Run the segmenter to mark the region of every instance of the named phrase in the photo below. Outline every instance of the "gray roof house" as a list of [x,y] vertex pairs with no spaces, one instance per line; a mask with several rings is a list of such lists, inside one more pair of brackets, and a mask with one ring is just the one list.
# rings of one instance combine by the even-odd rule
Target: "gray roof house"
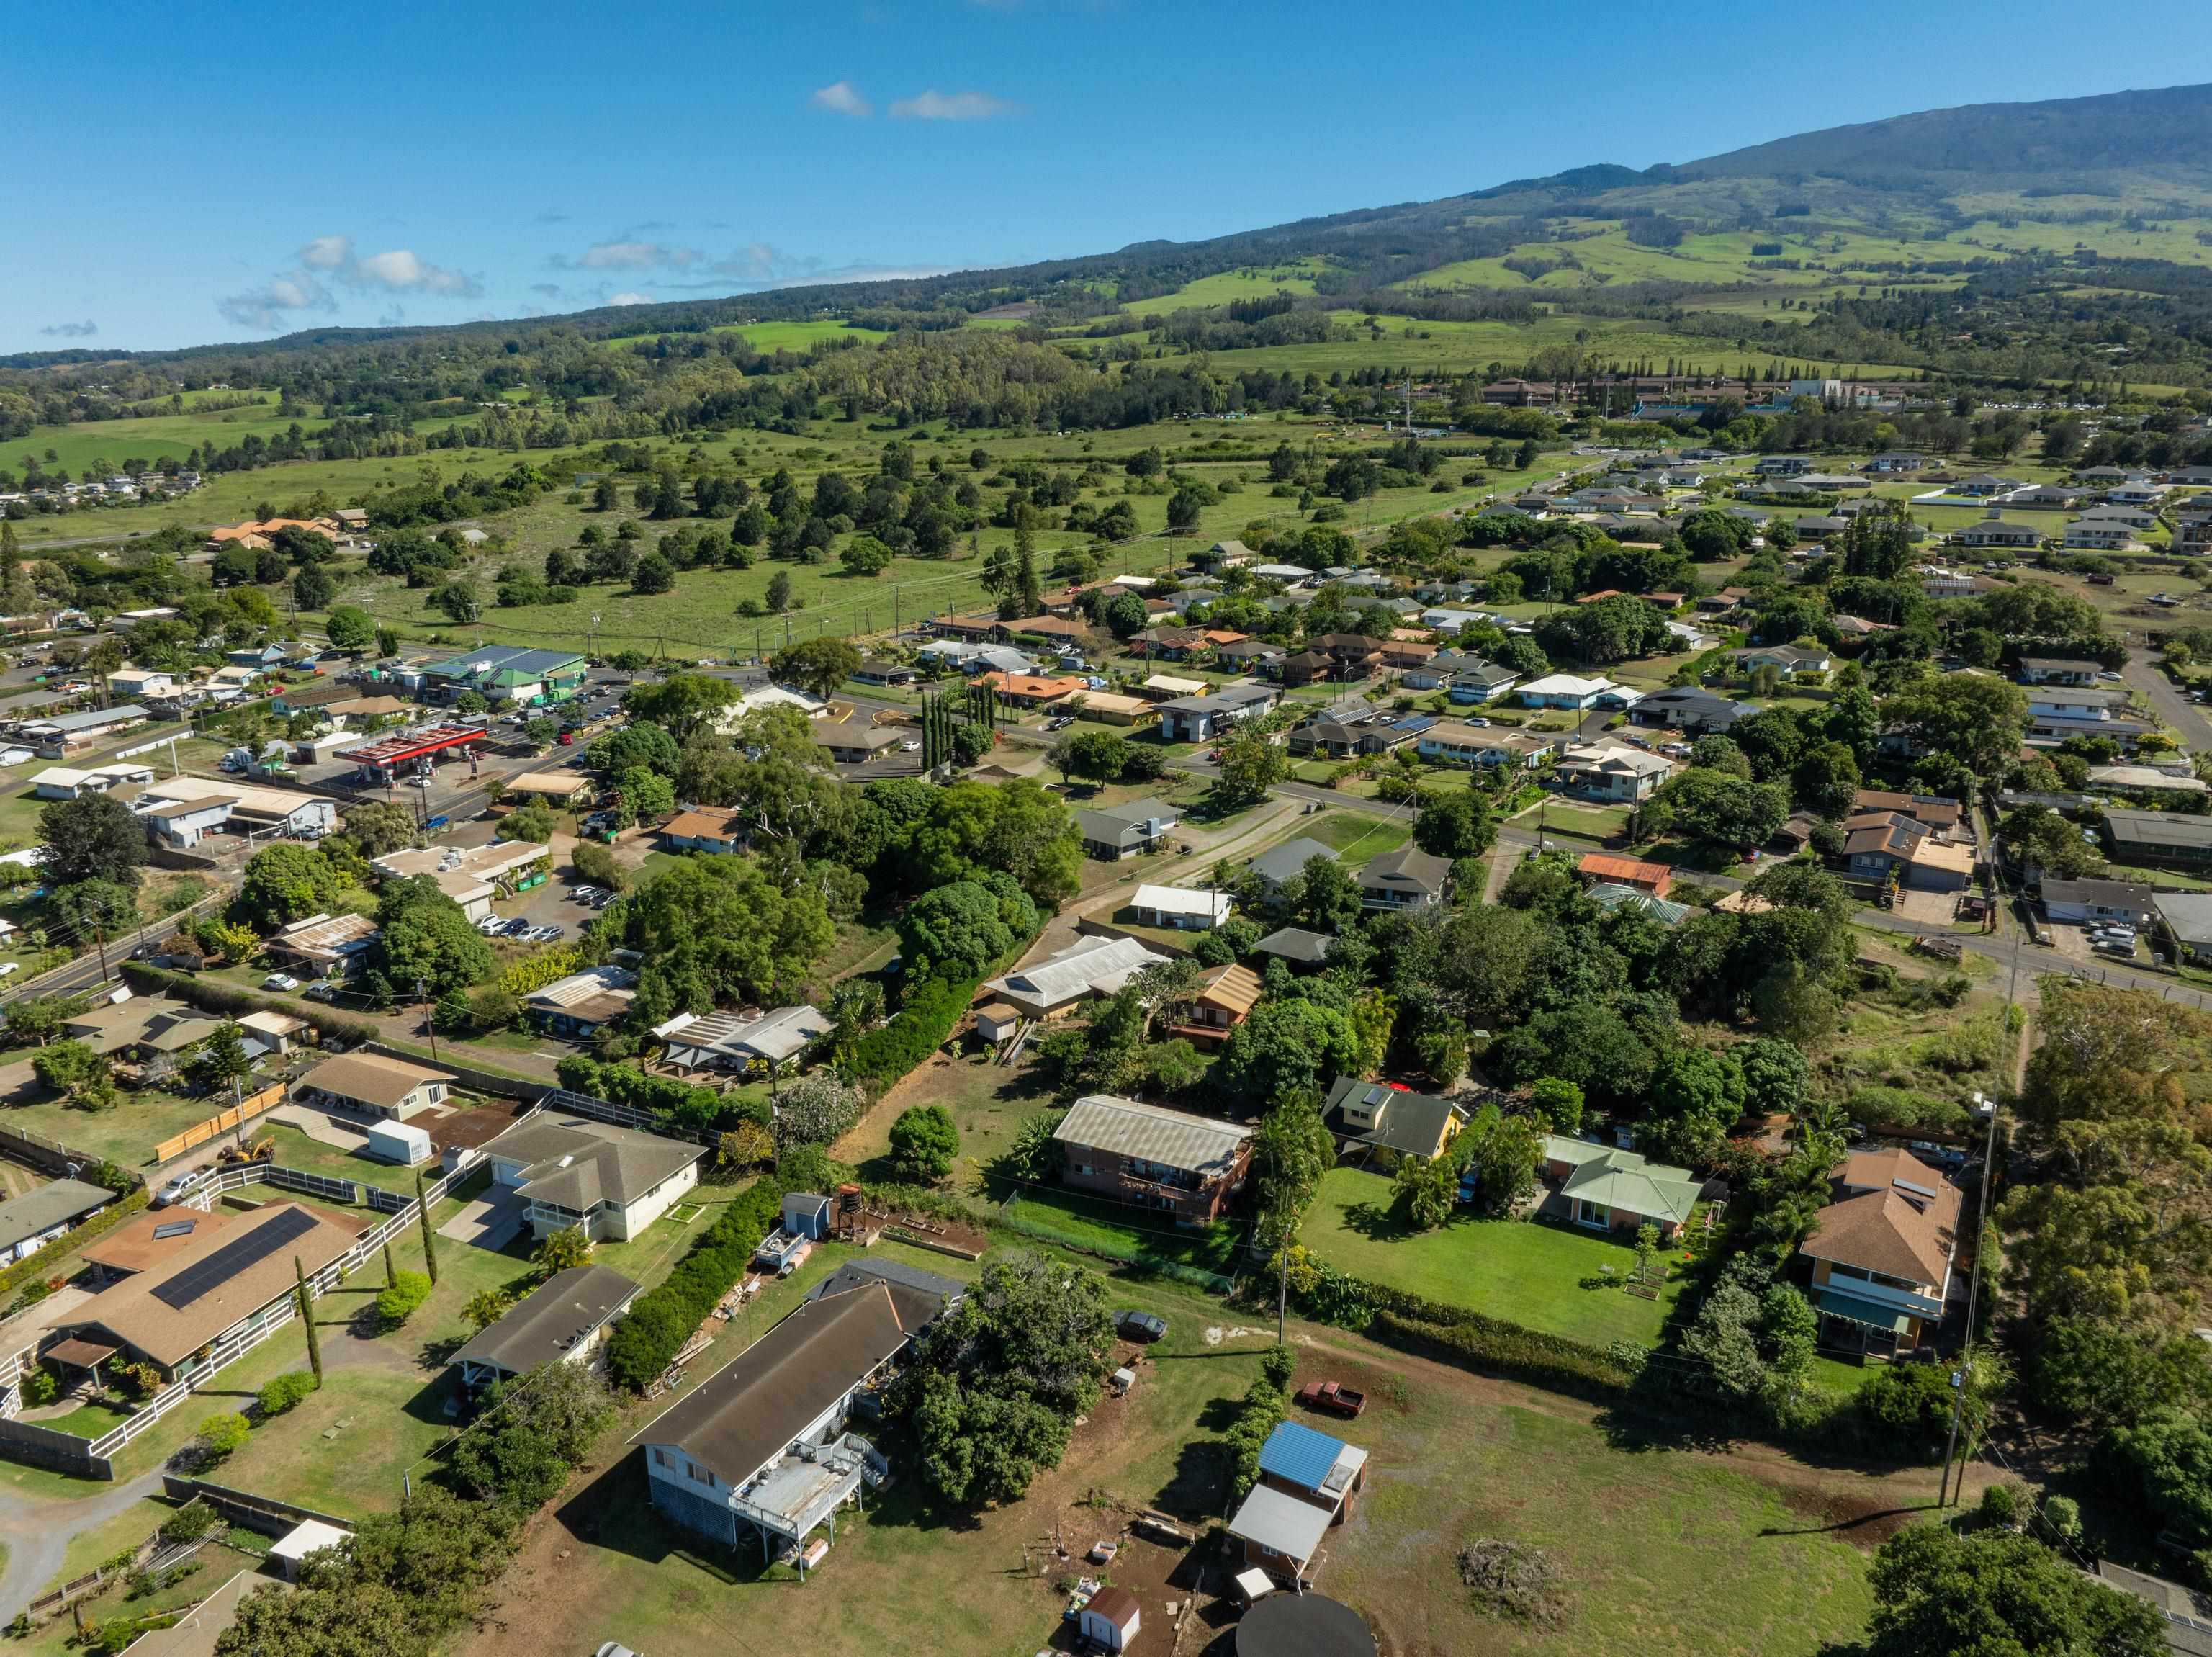
[[1279,892],[1291,880],[1301,876],[1308,862],[1316,856],[1334,862],[1337,855],[1334,849],[1309,837],[1291,839],[1250,859],[1249,867],[1264,881],[1271,893]]
[[65,1234],[73,1226],[117,1200],[118,1194],[106,1187],[73,1179],[60,1179],[0,1204],[0,1266],[33,1254],[46,1243]]
[[639,1234],[695,1185],[703,1149],[696,1145],[559,1112],[544,1112],[526,1118],[483,1145],[480,1154],[492,1167],[494,1189],[487,1196],[516,1203],[518,1220],[541,1238],[560,1230],[580,1227],[591,1239],[627,1240]]
[[1379,855],[1362,869],[1358,878],[1364,909],[1386,911],[1435,906],[1441,903],[1449,886],[1451,866],[1448,860],[1407,846]]
[[1073,813],[1087,855],[1102,861],[1114,861],[1158,848],[1180,823],[1176,811],[1158,799],[1148,797],[1104,807],[1078,809]]
[[550,1362],[580,1361],[596,1349],[607,1326],[624,1311],[641,1287],[632,1280],[605,1266],[588,1264],[557,1271],[495,1323],[484,1328],[447,1360],[467,1390],[523,1375]]
[[2160,924],[2182,953],[2199,961],[2212,959],[2212,892],[2157,892],[2153,900]]

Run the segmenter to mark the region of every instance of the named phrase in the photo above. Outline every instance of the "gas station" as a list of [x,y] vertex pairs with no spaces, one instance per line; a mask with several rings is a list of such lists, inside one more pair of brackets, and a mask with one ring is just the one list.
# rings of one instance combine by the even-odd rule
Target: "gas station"
[[442,753],[466,758],[473,778],[480,758],[480,746],[489,739],[490,731],[483,725],[440,724],[406,733],[387,735],[353,748],[340,750],[337,757],[356,766],[356,781],[363,784],[390,788],[397,778],[410,775],[430,775]]

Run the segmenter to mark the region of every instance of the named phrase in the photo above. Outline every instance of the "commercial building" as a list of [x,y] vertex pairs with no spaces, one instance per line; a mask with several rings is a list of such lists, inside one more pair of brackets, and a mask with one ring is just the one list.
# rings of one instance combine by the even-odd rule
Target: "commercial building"
[[583,656],[563,651],[511,647],[492,647],[446,661],[427,664],[419,670],[425,699],[448,704],[472,690],[494,704],[533,705],[565,701],[576,694],[585,679],[589,666]]

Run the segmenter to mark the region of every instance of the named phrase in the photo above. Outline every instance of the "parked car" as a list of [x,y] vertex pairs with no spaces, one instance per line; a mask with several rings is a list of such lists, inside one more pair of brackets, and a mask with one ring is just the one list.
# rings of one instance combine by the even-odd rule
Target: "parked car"
[[181,1200],[190,1191],[199,1178],[199,1171],[192,1170],[176,1175],[165,1183],[153,1197],[151,1206],[157,1208],[165,1207]]
[[601,894],[601,889],[591,885],[584,885],[575,887],[569,894],[569,900],[578,902],[588,902]]
[[337,987],[326,981],[319,981],[307,986],[303,992],[305,998],[325,1003],[335,1004],[337,995]]
[[1151,1343],[1163,1338],[1168,1331],[1168,1324],[1157,1315],[1136,1310],[1127,1310],[1115,1314],[1115,1329],[1121,1337],[1139,1343]]
[[0,978],[4,978],[21,971],[21,964],[16,962],[0,963]]
[[27,763],[35,757],[34,752],[27,747],[12,746],[0,752],[0,766],[12,766]]
[[301,988],[301,981],[291,976],[282,972],[271,972],[262,980],[263,989],[288,992]]
[[1300,1388],[1296,1398],[1302,1406],[1348,1418],[1357,1417],[1364,1410],[1365,1400],[1364,1392],[1333,1380],[1314,1380]]
[[557,740],[560,746],[573,746],[575,740],[574,729],[564,729],[560,734]]
[[2100,937],[2094,942],[2093,948],[2097,952],[2133,959],[2135,953],[2134,941]]

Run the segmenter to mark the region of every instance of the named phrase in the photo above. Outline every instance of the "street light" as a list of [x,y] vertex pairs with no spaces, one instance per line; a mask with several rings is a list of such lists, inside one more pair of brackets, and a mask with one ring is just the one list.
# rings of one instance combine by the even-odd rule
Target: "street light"
[[[1975,1240],[1974,1268],[1971,1276],[1966,1331],[1957,1370],[1952,1374],[1953,1405],[1942,1478],[1939,1489],[1939,1508],[1955,1498],[1951,1487],[1952,1465],[1962,1410],[1968,1363],[1974,1338],[1983,1252],[1982,1240],[1978,1234]],[[1986,1226],[1997,1112],[1997,1101],[1976,1091],[1970,1095],[1972,1106],[1988,1123],[1983,1173],[1977,1212],[1977,1232]],[[1962,1492],[1963,1473],[1960,1481]]]

